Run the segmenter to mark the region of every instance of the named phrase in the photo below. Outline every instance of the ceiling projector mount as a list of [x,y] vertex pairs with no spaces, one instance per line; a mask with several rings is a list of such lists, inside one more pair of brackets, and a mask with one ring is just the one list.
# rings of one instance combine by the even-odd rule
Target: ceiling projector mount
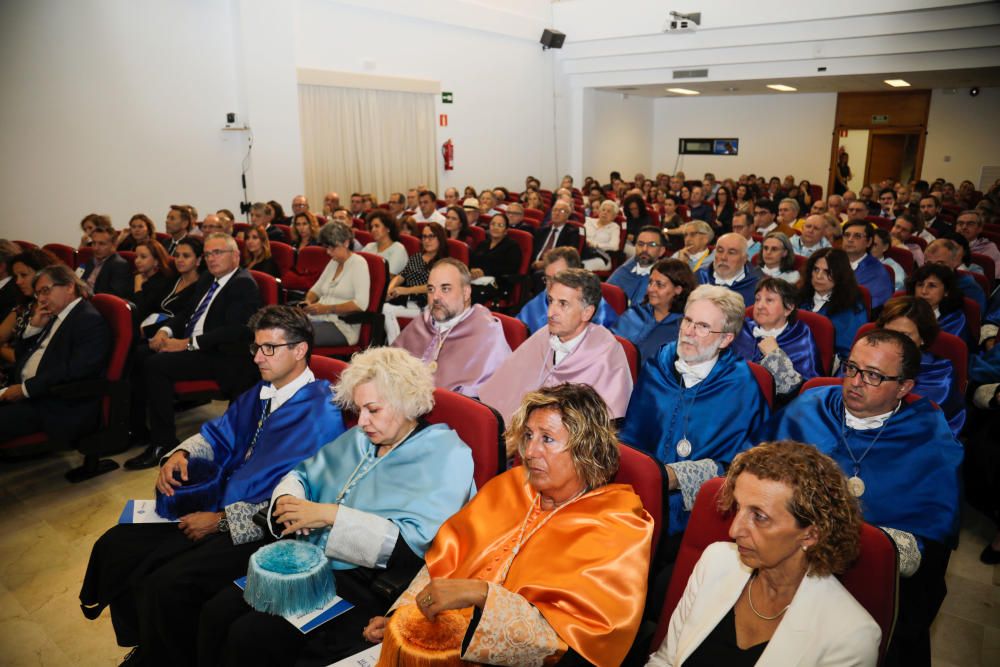
[[701,12],[685,13],[670,11],[670,17],[665,23],[662,31],[666,33],[673,32],[693,32],[696,26],[700,26],[701,18]]

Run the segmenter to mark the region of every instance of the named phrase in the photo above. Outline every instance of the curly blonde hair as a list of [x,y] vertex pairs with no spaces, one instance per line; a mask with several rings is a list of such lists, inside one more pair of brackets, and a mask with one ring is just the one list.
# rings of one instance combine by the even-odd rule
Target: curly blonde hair
[[434,388],[433,375],[427,366],[402,348],[378,347],[357,353],[352,357],[350,365],[342,374],[334,389],[334,402],[343,409],[357,413],[358,408],[353,399],[354,390],[361,384],[372,382],[379,396],[408,419],[415,419],[430,412],[434,406]]
[[610,482],[618,471],[620,456],[615,428],[606,403],[592,387],[584,384],[564,383],[558,385],[541,388],[525,395],[504,435],[508,454],[512,455],[515,451],[524,459],[526,422],[535,410],[555,410],[559,412],[564,426],[569,433],[568,449],[579,477],[590,490],[602,486]]
[[791,440],[782,440],[762,443],[736,456],[729,469],[718,497],[718,507],[723,512],[734,511],[736,503],[733,494],[737,478],[745,472],[761,479],[784,483],[792,489],[792,495],[788,508],[800,527],[814,526],[817,534],[817,544],[806,551],[806,558],[809,565],[809,576],[825,576],[843,573],[858,557],[862,519],[857,500],[850,492],[845,475],[835,461],[817,450],[814,446]]

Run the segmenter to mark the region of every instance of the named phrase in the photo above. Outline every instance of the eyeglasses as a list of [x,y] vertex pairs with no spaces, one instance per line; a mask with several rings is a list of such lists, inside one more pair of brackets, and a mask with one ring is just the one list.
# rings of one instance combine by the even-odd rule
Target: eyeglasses
[[712,330],[710,324],[703,322],[696,322],[686,316],[681,321],[681,329],[692,327],[694,328],[695,335],[699,337],[705,337],[711,334],[721,334],[726,332]]
[[203,255],[206,257],[219,257],[235,252],[230,249],[218,249],[216,250],[212,250],[204,251]]
[[860,373],[862,378],[863,383],[875,387],[879,386],[885,381],[893,381],[900,382],[906,379],[902,376],[888,376],[873,370],[864,370],[851,361],[846,361],[843,366],[845,378],[853,378]]
[[646,247],[654,249],[660,247],[660,242],[646,242],[638,241],[634,244],[637,249]]
[[263,355],[269,357],[273,356],[277,348],[294,346],[304,341],[295,341],[282,344],[275,344],[267,343],[261,344],[251,343],[248,348],[254,358],[259,350]]
[[422,233],[421,238],[425,240],[433,239],[437,238],[436,235],[432,234],[423,234]]
[[64,285],[48,285],[35,290],[35,296],[48,296],[54,288],[59,287],[67,287]]

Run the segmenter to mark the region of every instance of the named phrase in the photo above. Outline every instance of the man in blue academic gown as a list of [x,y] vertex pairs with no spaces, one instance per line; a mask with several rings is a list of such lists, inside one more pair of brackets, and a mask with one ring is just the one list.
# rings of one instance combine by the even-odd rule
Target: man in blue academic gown
[[206,459],[220,466],[222,479],[214,499],[206,501],[203,510],[182,516],[179,523],[118,524],[95,543],[80,595],[84,615],[95,620],[108,605],[120,646],[139,646],[128,659],[138,664],[192,664],[195,659],[195,645],[200,607],[211,596],[246,572],[248,558],[264,543],[264,532],[251,518],[269,503],[272,490],[287,472],[345,431],[340,410],[333,404],[330,383],[315,378],[307,363],[313,344],[313,328],[303,310],[286,306],[270,306],[257,312],[248,324],[255,333],[251,350],[263,380],[235,400],[223,415],[204,424],[198,434],[190,437],[162,458],[156,491],[167,496],[182,492],[178,479],[187,479],[189,459]]
[[649,453],[665,464],[669,480],[669,535],[679,535],[685,529],[696,494],[703,482],[722,473],[723,467],[746,445],[749,435],[769,417],[768,405],[746,362],[729,348],[744,321],[745,305],[740,295],[724,287],[703,285],[693,290],[688,299],[677,342],[665,345],[643,367],[629,404],[620,440]]
[[699,283],[704,284],[724,286],[738,293],[743,297],[745,306],[753,305],[756,285],[761,275],[757,269],[747,262],[747,240],[737,233],[727,233],[719,237],[714,254],[714,262],[709,267],[700,269],[696,274]]
[[625,293],[630,305],[640,303],[645,296],[652,267],[666,253],[666,240],[660,228],[652,226],[645,226],[640,229],[635,242],[636,255],[617,268],[608,280],[609,284],[614,285],[622,289]]
[[871,296],[871,304],[873,315],[877,313],[893,293],[893,282],[883,264],[868,252],[874,236],[874,229],[871,223],[864,221],[849,221],[843,225],[843,249],[847,254],[858,284],[867,288]]
[[[547,287],[558,273],[570,268],[582,268],[582,261],[576,248],[566,247],[555,247],[547,253],[544,260],[544,279],[546,287],[525,304],[517,315],[518,319],[525,323],[532,334],[548,324],[548,305]],[[617,320],[619,316],[602,297],[599,303],[592,322],[610,328]]]
[[847,476],[850,489],[858,497],[866,522],[883,527],[896,544],[901,564],[900,615],[890,651],[902,665],[930,665],[929,627],[945,594],[944,577],[950,548],[956,545],[959,527],[961,446],[955,439],[942,412],[927,399],[907,400],[920,368],[920,349],[907,336],[891,330],[874,330],[855,343],[843,368],[845,375],[843,385],[816,388],[801,395],[759,430],[754,441],[789,439],[810,443],[836,460]]

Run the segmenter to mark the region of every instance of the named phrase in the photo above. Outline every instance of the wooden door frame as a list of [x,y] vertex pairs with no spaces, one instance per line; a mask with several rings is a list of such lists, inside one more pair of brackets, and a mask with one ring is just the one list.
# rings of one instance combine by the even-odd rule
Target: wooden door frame
[[866,160],[864,178],[866,184],[870,182],[870,163],[868,159],[871,153],[872,140],[875,135],[917,135],[918,139],[917,151],[915,156],[913,180],[920,180],[926,133],[926,129],[919,126],[913,127],[899,127],[879,129],[869,129],[868,144],[866,150]]

